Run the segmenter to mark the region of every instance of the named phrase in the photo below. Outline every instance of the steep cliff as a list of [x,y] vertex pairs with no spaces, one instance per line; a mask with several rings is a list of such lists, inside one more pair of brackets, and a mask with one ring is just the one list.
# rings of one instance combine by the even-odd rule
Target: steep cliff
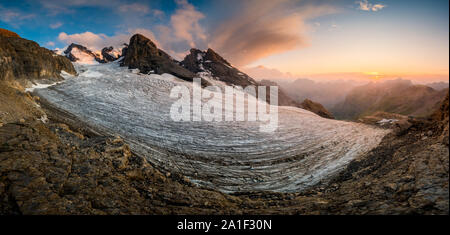
[[13,37],[0,35],[0,80],[17,80],[22,83],[26,83],[26,81],[45,79],[53,81],[62,80],[61,71],[65,71],[70,74],[77,74],[71,62],[67,58],[55,54],[51,51],[45,48],[41,47],[35,42],[18,37]]

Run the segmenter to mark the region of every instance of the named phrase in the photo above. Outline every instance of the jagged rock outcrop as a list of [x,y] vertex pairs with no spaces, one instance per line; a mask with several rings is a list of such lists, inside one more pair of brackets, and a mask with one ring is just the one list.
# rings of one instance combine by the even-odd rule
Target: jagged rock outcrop
[[121,56],[116,55],[112,53],[114,49],[112,46],[111,47],[107,47],[103,48],[101,52],[103,59],[104,62],[111,62],[116,60]]
[[[141,73],[149,73],[151,72],[162,75],[160,74],[166,73],[171,74],[181,79],[188,81],[192,81],[195,76],[194,73],[179,65],[177,61],[172,58],[166,53],[158,48],[151,40],[140,34],[135,34],[137,35],[132,36],[128,47],[126,50],[125,56],[121,63],[121,66],[126,66],[131,69],[139,69]],[[204,79],[201,84],[206,86],[207,82]]]
[[206,51],[202,51],[194,48],[190,50],[190,55],[189,53],[180,64],[189,70],[194,73],[203,73],[208,76],[224,82],[230,85],[235,85],[245,87],[249,85],[257,85],[257,82],[252,78],[232,66],[231,64],[210,48]]
[[440,138],[444,144],[445,143],[448,147],[449,145],[449,92],[447,92],[447,94],[445,98],[441,104],[439,109],[434,112],[432,116],[432,120],[436,123],[435,127],[437,133],[441,133]]
[[319,103],[314,102],[308,99],[305,99],[301,104],[301,106],[302,108],[310,111],[317,114],[322,117],[332,119],[334,119],[334,116],[327,110],[326,110],[324,106]]
[[104,63],[104,62],[101,58],[101,56],[93,52],[86,47],[78,44],[73,43],[68,46],[68,47],[64,52],[65,56],[71,60],[69,61],[75,62],[86,59],[84,58],[86,57],[90,57],[91,59],[96,61],[100,63]]
[[103,48],[100,53],[94,52],[86,47],[78,44],[72,43],[67,48],[64,52],[65,56],[73,62],[79,62],[88,63],[94,61],[101,63],[107,63],[115,61],[123,56],[123,50],[126,50],[126,43],[124,48],[120,51],[116,50],[113,46]]
[[41,47],[35,42],[18,37],[4,36],[0,33],[0,80],[20,80],[21,82],[33,80],[44,79],[55,81],[64,79],[60,75],[63,70],[71,74],[77,74],[71,62],[67,58],[55,54],[51,51],[45,48]]

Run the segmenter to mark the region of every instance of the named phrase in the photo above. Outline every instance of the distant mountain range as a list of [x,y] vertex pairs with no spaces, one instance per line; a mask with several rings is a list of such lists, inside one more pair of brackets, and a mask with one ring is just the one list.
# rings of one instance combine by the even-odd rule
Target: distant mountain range
[[422,117],[428,115],[437,108],[438,104],[444,97],[449,87],[449,83],[445,82],[436,82],[423,85],[414,84],[409,80],[398,79],[381,82],[371,82],[363,85],[361,82],[340,80],[325,82],[318,82],[308,79],[298,79],[294,81],[288,81],[278,80],[278,82],[285,92],[296,101],[300,102],[308,98],[315,100],[324,106],[332,115],[338,119],[356,120],[362,117],[372,115],[377,112],[381,112],[399,114],[410,116]]
[[277,80],[278,84],[285,90],[288,95],[292,97],[295,101],[301,102],[306,99],[310,99],[315,101],[321,104],[328,109],[333,108],[337,104],[345,99],[346,96],[350,90],[359,84],[355,81],[342,81],[318,82],[308,79],[298,79],[294,81],[289,81]]
[[55,52],[65,56],[70,59],[69,60],[73,62],[92,63],[96,62],[101,63],[106,63],[114,61],[118,59],[123,56],[127,49],[128,45],[124,44],[122,48],[107,47],[103,48],[100,52],[95,52],[82,45],[71,43],[63,52],[58,51]]
[[438,108],[440,103],[448,91],[448,87],[443,89],[437,90],[425,85],[416,85],[408,80],[397,79],[378,83],[371,83],[353,88],[347,95],[345,100],[332,107],[331,111],[338,119],[356,119],[380,111],[418,117],[424,117],[429,115]]

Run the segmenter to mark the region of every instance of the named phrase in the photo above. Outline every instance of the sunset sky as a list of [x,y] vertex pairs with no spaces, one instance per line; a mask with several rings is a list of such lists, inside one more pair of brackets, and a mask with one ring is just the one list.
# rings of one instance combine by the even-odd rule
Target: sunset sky
[[129,40],[131,34],[140,33],[152,38],[157,45],[178,59],[182,58],[191,47],[202,49],[210,47],[219,52],[234,65],[257,78],[309,78],[325,80],[340,79],[380,80],[400,77],[421,82],[448,81],[449,72],[449,0],[422,1],[412,0],[267,0],[167,0],[137,1],[115,0],[108,1],[90,0],[74,0],[70,1],[42,0],[7,1],[0,0],[0,27],[14,31],[25,38],[33,40],[50,49],[61,48],[74,41],[97,50],[110,45],[118,45]]

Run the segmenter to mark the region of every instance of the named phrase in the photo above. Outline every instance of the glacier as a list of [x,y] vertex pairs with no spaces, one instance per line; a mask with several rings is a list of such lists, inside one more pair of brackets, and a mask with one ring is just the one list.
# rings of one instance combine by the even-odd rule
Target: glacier
[[[106,64],[74,64],[80,76],[66,76],[64,81],[49,87],[43,86],[34,88],[34,92],[57,107],[73,114],[92,125],[107,131],[110,135],[119,135],[125,139],[134,152],[145,156],[147,160],[163,172],[175,172],[186,176],[195,184],[219,190],[226,193],[256,191],[299,192],[319,182],[327,180],[341,170],[351,161],[363,155],[378,145],[382,139],[389,131],[359,123],[326,119],[308,111],[299,108],[283,106],[278,107],[278,129],[272,133],[259,132],[259,122],[174,122],[170,117],[170,107],[176,100],[169,97],[171,89],[175,86],[184,85],[192,88],[192,84],[168,74],[141,74],[136,70],[120,67],[118,61]],[[224,85],[210,76],[203,77],[218,86]]]

